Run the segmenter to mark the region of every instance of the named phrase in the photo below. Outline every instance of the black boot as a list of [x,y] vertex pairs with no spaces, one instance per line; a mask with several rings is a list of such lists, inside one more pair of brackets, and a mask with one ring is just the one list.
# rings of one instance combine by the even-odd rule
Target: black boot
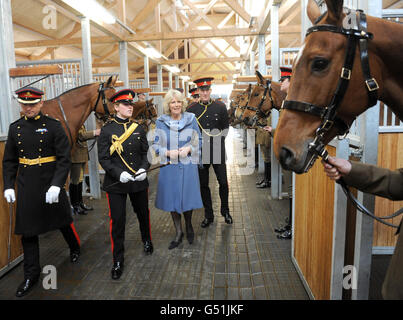
[[185,223],[186,227],[186,234],[189,244],[192,244],[194,240],[194,232],[191,221],[192,217],[192,210],[184,212]]
[[73,208],[73,214],[75,215],[79,214],[80,215],[86,215],[87,213],[80,207],[78,195],[78,185],[77,185],[70,183],[69,188],[70,201]]
[[264,165],[264,179],[262,183],[256,186],[258,188],[270,188],[271,186],[271,163],[269,162],[265,162]]
[[86,205],[83,201],[82,193],[83,191],[83,182],[80,182],[77,186],[78,191],[77,189],[78,201],[79,205],[82,210],[89,211],[93,210],[93,207]]
[[19,286],[17,289],[16,293],[16,297],[21,297],[26,295],[34,286],[38,281],[39,280],[39,276],[31,279],[29,278],[25,279]]
[[113,280],[118,280],[121,276],[123,272],[124,269],[123,262],[115,262],[113,265],[111,272],[111,276]]
[[171,242],[168,249],[170,250],[175,248],[179,246],[182,241],[183,237],[184,234],[183,234],[181,222],[181,216],[179,213],[175,212],[171,212],[171,214],[174,224],[176,231],[176,236],[174,240],[172,241]]

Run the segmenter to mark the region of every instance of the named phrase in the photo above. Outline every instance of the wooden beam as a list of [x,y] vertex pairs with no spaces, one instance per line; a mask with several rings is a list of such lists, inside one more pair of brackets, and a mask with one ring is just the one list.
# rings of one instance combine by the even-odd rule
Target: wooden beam
[[146,5],[143,8],[130,23],[129,26],[133,29],[138,29],[138,26],[153,12],[155,8],[161,1],[162,0],[148,0],[150,1],[146,1]]
[[239,16],[249,24],[250,22],[251,17],[246,11],[237,1],[233,0],[222,0],[231,7],[232,10],[236,12]]
[[[106,44],[115,43],[118,41],[137,42],[144,41],[171,40],[195,39],[218,38],[222,38],[242,36],[255,36],[259,34],[255,31],[252,31],[248,28],[227,28],[225,29],[205,30],[173,32],[164,32],[153,34],[137,34],[124,37],[119,40],[114,39],[108,36],[91,37],[91,42],[93,45],[100,44]],[[70,39],[38,40],[30,41],[18,41],[14,43],[15,48],[46,47],[64,46],[77,45],[81,44],[81,38],[72,38]],[[280,27],[281,34],[295,34],[300,33],[300,25],[291,25],[293,26]],[[270,35],[270,32],[265,33]]]
[[11,68],[9,69],[9,73],[10,77],[36,76],[48,75],[63,74],[63,69],[61,66],[57,65],[39,65],[41,66],[27,67],[23,67]]

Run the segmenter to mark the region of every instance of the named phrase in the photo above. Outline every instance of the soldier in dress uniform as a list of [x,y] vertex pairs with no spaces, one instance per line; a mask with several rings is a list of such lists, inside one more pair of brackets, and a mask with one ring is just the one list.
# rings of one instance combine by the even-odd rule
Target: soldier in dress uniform
[[191,95],[193,102],[194,102],[198,103],[200,99],[199,98],[199,94],[198,89],[196,86],[195,88],[191,88],[189,91],[189,92]]
[[39,259],[39,242],[38,235],[57,229],[61,231],[70,249],[70,256],[71,262],[77,262],[80,252],[80,241],[74,227],[69,201],[64,186],[71,166],[69,141],[59,121],[41,113],[43,91],[32,87],[27,87],[16,91],[23,115],[20,119],[10,124],[3,160],[4,195],[8,203],[15,202],[15,185],[17,181],[17,202],[15,228],[15,234],[22,235],[21,239],[24,253],[24,280],[17,289],[16,296],[21,297],[28,293],[33,286],[38,282],[41,271]]
[[199,126],[203,136],[202,153],[202,162],[199,167],[199,175],[202,199],[205,210],[205,218],[201,225],[202,229],[208,227],[214,220],[211,195],[209,184],[209,168],[212,165],[219,184],[219,194],[221,202],[221,215],[224,216],[226,224],[232,224],[233,220],[229,211],[228,198],[229,192],[226,168],[225,142],[225,138],[228,132],[229,124],[228,114],[225,104],[221,102],[215,101],[210,98],[211,92],[211,83],[214,78],[210,77],[198,79],[193,81],[198,87],[201,102],[195,103],[188,107],[187,111],[195,114]]
[[113,262],[111,273],[113,279],[119,279],[122,274],[124,265],[124,248],[126,213],[126,200],[128,195],[138,219],[145,253],[152,254],[153,246],[151,241],[150,216],[148,201],[148,183],[146,171],[150,165],[147,159],[148,145],[145,128],[137,123],[130,120],[133,112],[133,99],[136,93],[130,89],[124,89],[114,94],[110,99],[114,104],[116,115],[103,126],[98,141],[99,162],[105,171],[105,176],[102,189],[106,192],[110,210],[110,219]]

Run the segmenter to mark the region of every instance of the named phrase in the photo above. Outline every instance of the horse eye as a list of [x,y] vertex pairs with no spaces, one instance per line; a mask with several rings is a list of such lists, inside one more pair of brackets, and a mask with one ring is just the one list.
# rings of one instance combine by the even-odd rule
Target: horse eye
[[259,96],[259,93],[255,93],[254,95],[255,97]]
[[312,71],[323,71],[328,66],[329,62],[327,59],[321,58],[315,58],[315,59],[312,64]]

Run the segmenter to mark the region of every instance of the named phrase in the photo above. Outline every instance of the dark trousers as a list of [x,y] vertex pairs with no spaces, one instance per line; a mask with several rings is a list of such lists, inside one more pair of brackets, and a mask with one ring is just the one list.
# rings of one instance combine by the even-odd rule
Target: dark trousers
[[[214,215],[213,211],[212,204],[211,194],[209,186],[209,169],[211,164],[204,164],[202,169],[199,166],[199,178],[200,182],[201,194],[203,205],[205,209],[205,218],[212,220],[214,219]],[[229,192],[228,182],[227,179],[226,164],[212,164],[217,180],[219,184],[219,194],[221,202],[221,214],[224,215],[229,212],[228,198]]]
[[[37,235],[28,237],[22,236],[21,240],[23,248],[24,256],[24,279],[34,279],[40,276],[41,270],[39,258],[39,238]],[[65,226],[59,229],[61,232],[71,251],[72,250],[78,250],[80,247],[80,240],[76,232],[73,224]]]
[[151,240],[150,219],[150,214],[148,204],[148,191],[146,188],[145,190],[133,193],[125,194],[111,193],[107,193],[107,195],[109,206],[111,246],[114,262],[124,262],[124,245],[125,235],[126,213],[126,206],[127,194],[129,196],[133,209],[137,216],[142,239],[142,241]]

